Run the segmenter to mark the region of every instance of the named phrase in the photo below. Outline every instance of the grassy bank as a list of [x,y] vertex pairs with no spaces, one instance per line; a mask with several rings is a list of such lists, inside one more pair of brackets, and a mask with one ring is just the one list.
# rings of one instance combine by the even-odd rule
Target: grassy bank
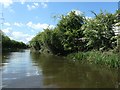
[[87,52],[83,52],[73,53],[68,55],[67,58],[74,60],[78,60],[87,62],[96,64],[103,65],[114,68],[119,68],[120,66],[120,60],[119,59],[120,55],[118,52],[117,54],[112,52],[107,52],[93,51],[89,51]]

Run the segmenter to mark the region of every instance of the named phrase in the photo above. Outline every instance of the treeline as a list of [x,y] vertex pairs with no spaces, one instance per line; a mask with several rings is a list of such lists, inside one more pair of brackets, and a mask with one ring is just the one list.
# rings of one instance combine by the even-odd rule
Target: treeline
[[115,32],[113,28],[116,27],[118,27],[120,23],[119,22],[118,16],[120,13],[120,12],[118,9],[114,14],[106,12],[101,11],[99,14],[92,12],[95,16],[94,18],[86,18],[83,14],[79,15],[77,15],[75,11],[71,11],[69,14],[65,15],[61,15],[60,19],[55,28],[53,29],[52,27],[52,29],[48,27],[47,29],[44,29],[44,31],[39,33],[30,41],[30,45],[32,49],[40,52],[48,52],[53,54],[62,55],[66,55],[70,53],[88,51],[94,50],[101,51],[107,51],[112,49],[120,50],[120,48],[118,48],[118,45],[120,45],[118,41],[118,37]]
[[3,34],[2,35],[2,49],[4,50],[8,49],[6,50],[11,49],[26,49],[28,47],[25,43],[16,41],[14,40],[12,40],[7,36]]

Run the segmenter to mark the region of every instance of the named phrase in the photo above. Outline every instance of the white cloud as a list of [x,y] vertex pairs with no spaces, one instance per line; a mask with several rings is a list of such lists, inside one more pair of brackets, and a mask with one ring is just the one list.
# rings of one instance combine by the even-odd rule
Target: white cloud
[[12,28],[7,28],[2,30],[5,34],[8,34],[12,31],[10,29]]
[[31,31],[30,32],[35,34],[35,32],[44,30],[45,29],[49,27],[50,28],[54,28],[55,26],[54,25],[50,25],[45,23],[41,24],[43,23],[34,23],[30,21],[31,22],[26,23],[26,26],[25,23],[17,22],[12,23],[6,22],[5,25],[8,26],[8,27],[2,30],[4,33],[12,39],[19,41],[21,41],[25,43],[26,43],[31,40],[34,36],[34,35],[32,35],[25,33],[21,31],[15,31],[13,30],[17,28],[15,27],[16,25],[17,27],[18,28],[22,28],[26,27],[27,28]]
[[28,10],[32,10],[32,7],[29,5],[27,5]]
[[14,25],[20,27],[24,24],[16,22],[15,21]]
[[24,4],[26,1],[27,0],[20,0],[21,4]]
[[[82,14],[84,13],[79,10],[71,10],[76,12],[74,13],[77,15],[84,15]],[[71,11],[69,12],[68,13],[67,15],[69,15]]]
[[33,35],[26,34],[22,32],[10,30],[13,28],[7,28],[2,30],[6,35],[10,37],[10,39],[15,39],[13,40],[21,41],[25,43],[27,43],[35,36]]
[[5,8],[9,7],[12,3],[13,5],[13,1],[11,0],[4,0],[0,1],[2,3],[4,7]]
[[34,36],[35,35],[33,35],[28,35],[30,36],[26,37],[26,41],[28,41],[29,43],[30,39],[31,41]]
[[5,8],[10,12],[12,13],[16,12],[11,8],[12,3],[13,5],[13,0],[1,0],[3,1],[0,0],[0,2],[3,6]]
[[50,28],[54,28],[55,26],[54,25],[44,24],[39,23],[35,24],[30,21],[30,23],[29,21],[26,25],[31,28],[34,29],[41,30],[45,29],[49,27]]
[[10,26],[10,23],[7,22],[3,24],[6,26]]
[[46,8],[47,6],[48,5],[44,2],[40,2],[42,3],[34,3],[31,5],[27,4],[27,6],[28,10],[32,10],[40,7],[41,5],[42,8]]
[[9,26],[13,25],[18,27],[22,27],[23,25],[23,23],[17,22],[12,23],[6,22],[4,24],[5,26]]
[[25,42],[26,43],[31,40],[34,36],[35,35],[24,34],[26,33],[20,32],[16,31],[18,32],[12,32],[12,38],[16,39],[16,40]]
[[34,6],[38,7],[40,5],[37,3],[33,3]]
[[45,8],[47,7],[47,4],[43,2],[41,2],[42,7]]
[[31,5],[27,5],[28,10],[31,10],[39,7],[39,4],[38,3],[34,3]]

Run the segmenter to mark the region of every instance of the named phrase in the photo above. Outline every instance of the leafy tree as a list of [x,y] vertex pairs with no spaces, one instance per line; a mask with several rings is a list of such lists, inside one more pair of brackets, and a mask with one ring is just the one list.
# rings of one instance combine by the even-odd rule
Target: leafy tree
[[58,29],[56,28],[53,30],[46,29],[44,32],[44,38],[43,38],[45,42],[43,42],[47,45],[46,46],[49,50],[51,52],[54,54],[61,54],[65,53],[63,46],[61,42],[62,40],[61,39],[61,35]]
[[45,51],[45,50],[50,52],[54,54],[61,54],[61,55],[70,53],[80,51],[86,51],[95,49],[98,50],[107,50],[115,48],[117,44],[117,38],[113,29],[113,26],[117,23],[119,23],[118,17],[119,13],[119,9],[115,14],[113,14],[101,11],[99,14],[92,12],[95,16],[94,18],[90,19],[86,19],[84,15],[79,15],[74,12],[76,11],[71,11],[70,13],[66,15],[62,15],[57,25],[54,29],[50,29],[49,27],[42,32],[38,33],[30,42],[30,46],[36,50],[40,51],[41,52]]
[[101,12],[100,14],[96,15],[96,17],[87,21],[86,22],[83,26],[82,28],[84,29],[84,34],[87,39],[87,43],[88,41],[87,45],[88,49],[93,49],[102,50],[110,48],[114,48],[112,46],[112,42],[113,42],[116,40],[112,38],[116,35],[115,34],[113,30],[113,24],[115,23],[114,19],[115,21],[115,17],[114,15],[109,13],[105,13]]
[[82,32],[81,27],[84,23],[84,19],[83,21],[84,17],[81,15],[77,15],[76,16],[75,11],[71,11],[68,15],[64,16],[62,14],[62,17],[60,21],[58,22],[57,27],[60,31],[62,34],[61,33],[62,37],[62,43],[63,45],[65,50],[69,52],[73,52],[77,51],[81,43],[81,46],[83,44],[82,41],[78,41],[79,39],[83,37],[83,30]]
[[3,50],[6,49],[10,49],[14,48],[14,49],[18,48],[22,49],[27,48],[27,45],[22,42],[17,42],[19,41],[12,40],[7,36],[4,34],[2,34],[2,46]]

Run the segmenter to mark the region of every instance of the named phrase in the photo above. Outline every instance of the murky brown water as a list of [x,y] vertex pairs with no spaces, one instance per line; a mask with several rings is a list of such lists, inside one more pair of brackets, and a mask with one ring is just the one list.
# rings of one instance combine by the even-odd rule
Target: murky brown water
[[28,50],[22,50],[24,51],[15,52],[11,52],[3,54],[2,67],[2,87],[5,88],[113,88],[117,87],[118,83],[118,74],[117,70],[109,69],[102,66],[87,64],[82,64],[82,63],[69,60],[67,60],[64,58],[56,56],[50,55],[43,55],[36,53],[30,53],[30,51]]

